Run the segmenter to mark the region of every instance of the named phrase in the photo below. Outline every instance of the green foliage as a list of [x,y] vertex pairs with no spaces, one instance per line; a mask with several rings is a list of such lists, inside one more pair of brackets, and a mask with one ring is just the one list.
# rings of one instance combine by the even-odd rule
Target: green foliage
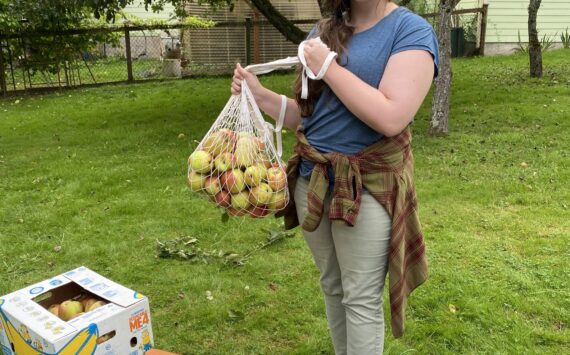
[[[548,36],[544,34],[540,41],[541,51],[544,52],[549,50],[553,48],[556,34],[552,35],[553,36]],[[529,50],[529,46],[528,42],[522,42],[521,40],[520,29],[518,32],[518,38],[517,47],[515,48],[515,52],[520,53],[524,53],[528,54]]]
[[[169,4],[173,5],[175,9],[175,13],[177,17],[186,17],[189,15],[186,10],[186,5],[189,3],[207,4],[217,9],[224,7],[228,7],[232,10],[236,0],[142,0],[146,10],[151,10],[155,12],[158,12],[164,9],[164,5]],[[82,0],[83,3],[89,6],[93,11],[96,18],[104,17],[108,21],[113,21],[117,13],[119,13],[125,6],[134,2],[134,0]]]
[[561,41],[563,45],[563,48],[567,48],[566,49],[570,48],[570,33],[568,30],[568,28],[566,28],[565,32],[562,32],[561,35]]

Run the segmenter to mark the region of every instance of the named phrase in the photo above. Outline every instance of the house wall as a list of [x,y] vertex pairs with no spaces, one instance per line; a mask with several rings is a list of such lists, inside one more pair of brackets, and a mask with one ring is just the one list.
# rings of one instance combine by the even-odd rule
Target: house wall
[[[184,31],[183,40],[183,47],[184,57],[189,60],[191,65],[202,65],[216,67],[233,67],[234,63],[245,63],[247,55],[246,40],[246,29],[244,24],[232,27],[223,27],[208,29],[198,29]],[[255,62],[253,43],[257,41],[259,52],[257,62],[266,62],[289,56],[296,55],[297,45],[287,41],[271,24],[263,24],[251,32],[251,44],[252,62]],[[226,9],[213,11],[206,5],[188,4],[188,10],[191,15],[198,15],[219,22],[231,21],[244,22],[246,18],[254,18],[254,11],[243,1],[237,1],[232,12]],[[289,19],[301,20],[306,19],[320,19],[320,12],[316,1],[292,0],[273,0],[272,4]],[[313,24],[299,25],[302,29],[308,31],[312,28]],[[260,13],[256,19],[266,20]]]

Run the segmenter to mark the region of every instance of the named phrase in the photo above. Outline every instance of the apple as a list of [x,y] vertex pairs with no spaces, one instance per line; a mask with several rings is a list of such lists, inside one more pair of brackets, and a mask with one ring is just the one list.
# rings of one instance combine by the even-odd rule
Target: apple
[[212,167],[212,155],[206,151],[201,150],[197,150],[191,154],[188,160],[188,163],[193,171],[200,173],[206,173],[211,171]]
[[239,169],[233,169],[228,171],[227,171],[221,175],[220,180],[222,187],[233,194],[237,193],[241,191],[245,188],[244,173]]
[[282,210],[286,206],[288,202],[287,197],[285,191],[279,191],[281,192],[276,192],[272,194],[271,198],[267,206],[269,210],[274,211]]
[[204,188],[204,184],[206,180],[207,176],[196,172],[197,171],[190,171],[187,175],[187,181],[188,185],[192,191],[196,192],[200,191]]
[[256,144],[257,144],[258,148],[260,151],[264,151],[266,146],[264,141],[260,138],[258,137],[254,137],[253,139]]
[[58,304],[52,304],[48,309],[48,311],[55,315],[59,317],[59,311],[60,305]]
[[226,152],[227,153],[222,153],[215,158],[214,161],[214,165],[215,169],[219,172],[223,172],[228,170],[234,167],[235,163],[235,157],[232,153]]
[[218,178],[213,176],[209,176],[205,181],[204,186],[204,190],[209,194],[213,196],[220,192],[222,188],[221,188],[219,179]]
[[[262,178],[262,173],[261,166],[258,164],[247,167],[244,173],[244,179],[246,184],[250,187],[258,186],[261,182],[263,177]],[[265,169],[265,167],[262,168]]]
[[214,198],[215,203],[219,206],[225,208],[229,207],[231,204],[231,196],[229,192],[224,190],[222,190],[215,195]]
[[223,153],[232,152],[236,141],[236,137],[235,132],[229,129],[225,128],[211,133],[204,141],[202,145],[202,149],[206,150],[214,156],[219,155]]
[[59,315],[62,320],[66,321],[70,320],[73,316],[79,313],[83,312],[83,308],[82,304],[78,301],[70,300],[68,300],[61,303],[59,309]]
[[252,188],[249,193],[248,200],[253,206],[264,205],[270,202],[273,192],[269,185],[266,183],[261,183],[260,185]]
[[276,192],[284,189],[287,183],[286,175],[284,170],[278,166],[274,166],[267,170],[267,179],[268,183],[272,190]]
[[84,311],[89,312],[90,312],[107,304],[106,303],[106,302],[99,300],[92,304],[91,304],[89,308]]
[[250,205],[248,197],[249,193],[247,191],[243,191],[236,194],[233,194],[231,198],[231,207],[232,207],[238,210],[246,210]]
[[98,301],[98,299],[90,296],[87,296],[79,302],[83,303],[82,304],[84,310],[87,310],[93,304]]
[[269,214],[270,210],[265,206],[252,206],[249,210],[248,208],[248,212],[251,217],[256,218],[263,217]]
[[261,159],[261,164],[263,164],[266,169],[268,169],[272,167],[273,165],[271,161],[268,156],[264,155],[263,155]]
[[235,217],[244,216],[247,212],[248,211],[242,210],[238,210],[230,206],[227,209],[228,214]]
[[251,166],[258,160],[259,156],[259,149],[257,144],[252,137],[243,137],[239,138],[236,144],[236,148],[234,153],[236,162],[238,166],[245,167]]

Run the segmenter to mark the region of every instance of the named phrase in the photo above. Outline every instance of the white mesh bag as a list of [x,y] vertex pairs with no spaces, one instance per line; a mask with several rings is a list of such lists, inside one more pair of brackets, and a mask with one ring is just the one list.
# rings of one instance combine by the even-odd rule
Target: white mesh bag
[[[212,126],[188,160],[188,183],[191,190],[202,194],[218,206],[226,209],[230,215],[237,216],[248,215],[254,217],[261,217],[273,214],[286,206],[289,200],[289,194],[284,164],[281,159],[282,149],[280,132],[283,120],[276,127],[265,121],[247,85],[244,80],[241,95],[232,95],[224,108]],[[273,132],[277,131],[277,141],[274,145]]]
[[[275,127],[264,119],[245,80],[242,83],[242,91],[240,95],[232,95],[222,111],[188,160],[187,182],[191,190],[201,194],[219,207],[226,209],[231,216],[241,216],[262,217],[273,214],[283,209],[289,201],[289,195],[285,165],[281,160],[282,150],[281,131],[285,114],[287,100],[285,96],[281,95],[282,100],[280,114]],[[300,63],[305,67],[303,73],[303,88],[302,97],[306,99],[307,79],[320,80],[336,54],[332,51],[318,74],[314,74],[307,66],[303,53],[304,42],[300,44],[298,57],[291,57],[267,63],[248,66],[246,69],[256,74],[263,74],[279,69],[289,68]]]

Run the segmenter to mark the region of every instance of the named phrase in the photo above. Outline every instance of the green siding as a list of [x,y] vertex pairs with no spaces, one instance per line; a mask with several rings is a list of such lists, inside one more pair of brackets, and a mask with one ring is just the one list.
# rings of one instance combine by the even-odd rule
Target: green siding
[[[487,39],[487,43],[507,43],[518,42],[518,34],[520,32],[522,42],[528,41],[528,32],[527,28],[528,14],[528,5],[529,1],[513,0],[489,0],[489,9]],[[570,0],[543,0],[539,9],[537,22],[538,26],[539,36],[554,36],[556,43],[560,41],[560,34],[568,27],[570,32]]]

